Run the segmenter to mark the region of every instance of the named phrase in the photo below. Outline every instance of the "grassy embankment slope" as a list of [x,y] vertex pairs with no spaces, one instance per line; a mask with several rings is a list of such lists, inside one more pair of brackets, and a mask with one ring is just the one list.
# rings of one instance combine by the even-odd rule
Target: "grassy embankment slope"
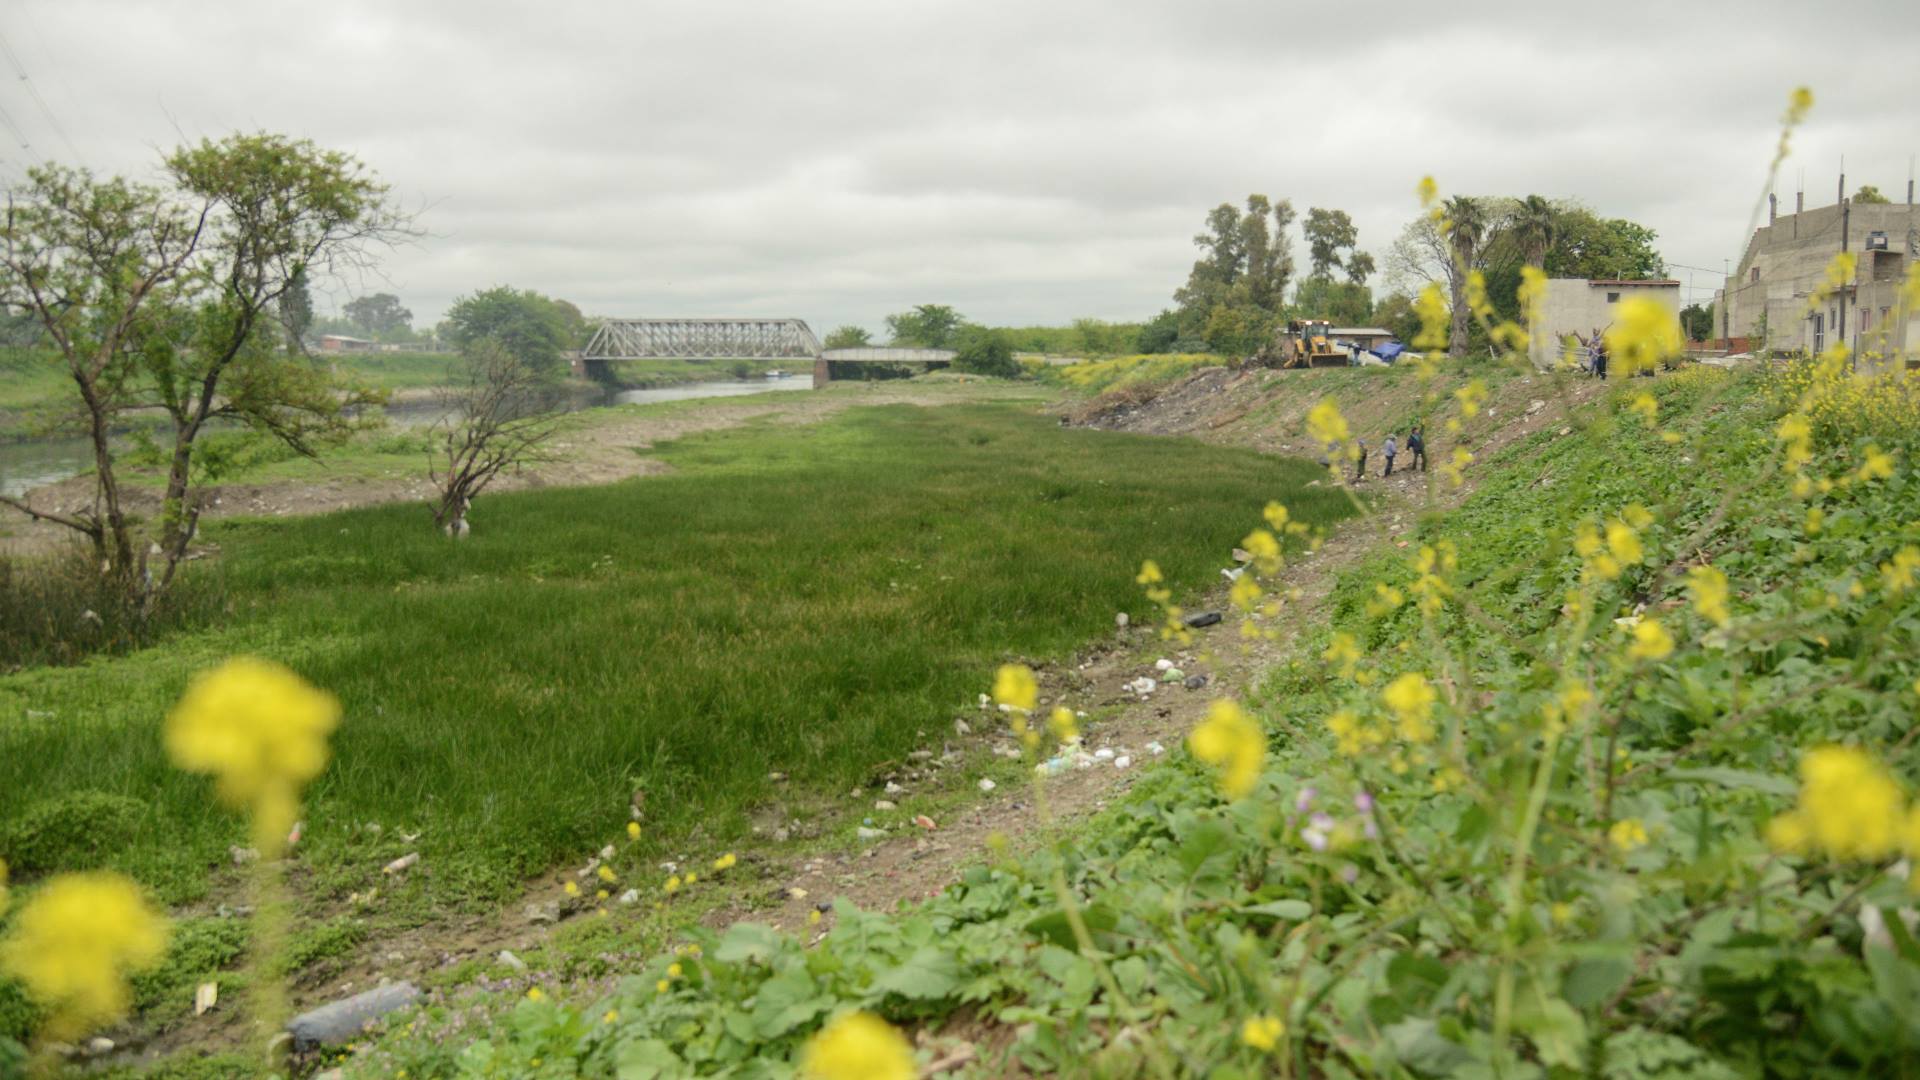
[[[520,1000],[488,1038],[397,1033],[349,1072],[448,1077],[479,1063],[500,1074],[578,1066],[585,1075],[715,1073],[759,1060],[772,1075],[829,1016],[853,1007],[974,1045],[976,1072],[1264,1075],[1284,1060],[1294,1075],[1737,1076],[1896,1075],[1920,1058],[1920,951],[1895,914],[1876,919],[1873,906],[1910,903],[1905,878],[1884,872],[1898,850],[1920,666],[1920,537],[1912,394],[1903,421],[1866,431],[1855,421],[1868,410],[1811,409],[1804,482],[1774,436],[1784,406],[1757,378],[1704,371],[1617,387],[1564,434],[1542,429],[1479,465],[1479,490],[1459,512],[1425,518],[1412,547],[1392,546],[1341,581],[1330,620],[1255,702],[1265,759],[1249,792],[1226,799],[1208,770],[1175,759],[1067,846],[972,873],[937,899],[894,916],[841,909],[833,930],[814,946],[746,924],[699,937],[700,955],[655,965],[592,1005]],[[1825,844],[1883,837],[1838,859],[1765,842],[1770,820],[1794,807],[1801,752],[1833,742],[1855,745],[1899,774],[1828,758],[1837,787],[1801,805]],[[1089,936],[1070,929],[1063,884]],[[936,1037],[923,1062],[957,1045]],[[1607,538],[1578,541],[1583,522]]]
[[[588,852],[621,826],[634,791],[645,791],[649,840],[629,853],[636,864],[689,839],[718,845],[740,834],[773,769],[804,789],[839,792],[970,702],[1005,656],[1056,657],[1111,626],[1116,609],[1147,615],[1132,582],[1141,558],[1158,556],[1176,589],[1212,581],[1220,553],[1245,533],[1245,507],[1284,497],[1315,522],[1344,512],[1335,493],[1302,493],[1312,467],[1220,448],[1078,430],[1006,406],[856,409],[812,426],[759,424],[661,446],[672,474],[607,486],[491,497],[467,542],[448,544],[411,505],[213,528],[231,613],[223,623],[126,657],[0,677],[0,850],[25,890],[43,873],[102,865],[127,871],[174,904],[202,897],[242,826],[212,807],[204,782],[169,768],[159,741],[161,719],[193,673],[240,652],[281,660],[342,698],[348,719],[334,741],[334,764],[312,789],[299,870],[308,898],[322,903],[380,884],[383,907],[424,917],[431,905],[485,907],[513,895],[527,876]],[[378,871],[405,847],[423,852],[421,871],[396,882]]]

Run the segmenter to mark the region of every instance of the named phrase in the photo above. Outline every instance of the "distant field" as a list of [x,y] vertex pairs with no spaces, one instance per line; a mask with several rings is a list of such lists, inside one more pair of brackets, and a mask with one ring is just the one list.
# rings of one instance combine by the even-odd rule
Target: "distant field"
[[[349,720],[336,739],[337,760],[314,788],[304,849],[310,888],[335,897],[378,880],[381,857],[400,830],[420,832],[423,901],[473,904],[500,900],[532,874],[599,844],[640,788],[661,849],[697,829],[714,842],[739,834],[769,770],[787,771],[802,790],[838,791],[968,704],[1003,658],[1058,656],[1109,628],[1117,609],[1147,616],[1132,576],[1143,557],[1158,559],[1177,589],[1206,585],[1269,498],[1282,498],[1306,521],[1326,521],[1345,510],[1337,493],[1303,486],[1319,473],[1311,465],[1185,442],[1071,429],[1007,406],[858,408],[816,425],[762,424],[661,446],[674,473],[615,485],[501,495],[485,502],[470,540],[454,546],[424,526],[417,506],[399,506],[211,529],[232,608],[225,623],[124,658],[0,679],[0,823],[68,807],[84,825],[92,793],[122,799],[113,820],[81,830],[63,861],[124,867],[176,902],[202,894],[240,827],[211,806],[204,784],[166,766],[158,724],[192,673],[242,651],[283,660],[344,699]],[[385,841],[359,831],[369,821],[386,825]]]

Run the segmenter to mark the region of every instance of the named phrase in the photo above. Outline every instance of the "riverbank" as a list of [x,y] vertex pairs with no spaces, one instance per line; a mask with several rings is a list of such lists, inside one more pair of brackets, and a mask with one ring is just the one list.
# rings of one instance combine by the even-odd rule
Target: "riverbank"
[[[589,408],[566,416],[547,461],[499,479],[488,495],[518,490],[606,483],[665,469],[662,463],[641,455],[657,442],[751,422],[814,423],[853,404],[948,404],[960,401],[1034,401],[1045,392],[1030,385],[950,378],[834,384],[821,391],[743,391],[713,399],[699,397]],[[425,502],[433,491],[427,476],[428,439],[421,431],[396,428],[366,432],[316,460],[286,454],[242,468],[207,490],[206,522],[245,516],[288,517],[394,502]],[[0,556],[33,556],[48,553],[72,538],[69,529],[29,520],[12,510],[0,510]],[[91,499],[91,479],[78,476],[30,491],[25,499],[37,508],[56,510],[78,506]],[[130,469],[128,496],[134,513],[157,513],[157,470]],[[413,402],[431,409],[429,392]]]

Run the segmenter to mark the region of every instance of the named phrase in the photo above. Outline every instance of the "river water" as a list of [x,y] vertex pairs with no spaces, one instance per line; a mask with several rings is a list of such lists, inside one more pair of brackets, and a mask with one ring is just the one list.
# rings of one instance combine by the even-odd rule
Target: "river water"
[[[91,442],[84,438],[55,438],[17,442],[0,442],[0,494],[16,496],[37,487],[63,480],[92,468]],[[811,372],[764,378],[687,383],[657,388],[612,391],[571,397],[561,407],[565,412],[612,404],[638,404],[811,389]],[[435,402],[425,401],[398,404],[387,409],[388,420],[399,427],[427,426],[445,416],[447,411]]]

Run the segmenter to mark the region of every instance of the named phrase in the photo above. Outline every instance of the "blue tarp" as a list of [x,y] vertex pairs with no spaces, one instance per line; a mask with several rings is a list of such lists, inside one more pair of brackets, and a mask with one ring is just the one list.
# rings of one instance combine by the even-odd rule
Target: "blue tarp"
[[1406,346],[1399,341],[1389,341],[1376,346],[1368,350],[1382,359],[1391,362],[1397,358],[1399,354],[1405,351]]

